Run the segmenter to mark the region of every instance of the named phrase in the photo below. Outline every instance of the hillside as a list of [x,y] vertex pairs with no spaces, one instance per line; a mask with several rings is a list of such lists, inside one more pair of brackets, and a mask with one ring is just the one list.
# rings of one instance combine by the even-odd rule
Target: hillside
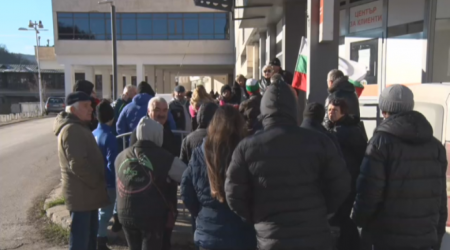
[[16,53],[12,53],[8,51],[5,45],[0,45],[0,64],[36,64],[36,60],[34,55],[29,55]]

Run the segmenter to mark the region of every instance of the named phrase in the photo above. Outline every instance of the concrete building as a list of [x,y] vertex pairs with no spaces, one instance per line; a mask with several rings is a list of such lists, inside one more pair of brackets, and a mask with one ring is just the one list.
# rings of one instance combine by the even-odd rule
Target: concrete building
[[[319,18],[319,0],[276,0],[236,0],[234,5],[236,58],[236,72],[250,77],[259,78],[261,74],[261,67],[272,58],[276,57],[280,59],[283,67],[287,70],[294,72],[300,45],[301,36],[305,36],[311,44],[309,63],[311,67],[308,73],[310,80],[309,89],[316,101],[321,101],[326,92],[324,71],[337,67],[337,55],[367,65],[367,83],[361,99],[375,99],[382,88],[391,84],[415,84],[435,82],[450,82],[450,0],[335,0],[334,23],[330,24],[334,29],[334,41],[318,44]],[[334,1],[323,1],[327,3]]]
[[[202,75],[232,79],[233,69],[235,64],[233,23],[229,12],[202,8],[196,6],[192,0],[179,0],[175,1],[157,0],[130,0],[126,1],[115,1],[116,10],[118,65],[117,97],[121,94],[126,84],[134,84],[144,81],[149,82],[158,93],[171,93],[176,84],[176,79],[180,80],[180,84],[186,85],[187,89],[191,88],[188,76]],[[101,86],[102,98],[112,98],[111,72],[112,53],[110,8],[108,4],[99,5],[97,0],[52,0],[53,12],[56,60],[59,64],[63,65],[65,74],[65,91],[67,95],[72,89],[76,79],[85,79]]]

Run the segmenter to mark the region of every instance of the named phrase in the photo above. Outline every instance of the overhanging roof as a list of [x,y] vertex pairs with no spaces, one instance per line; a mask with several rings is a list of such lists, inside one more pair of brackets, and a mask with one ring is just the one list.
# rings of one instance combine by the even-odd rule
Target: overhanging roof
[[283,15],[283,0],[246,0],[243,6],[234,6],[237,14],[235,20],[237,21],[241,21],[239,28],[266,28],[270,24],[278,22]]
[[233,5],[234,0],[194,0],[195,5],[201,7],[209,8],[219,10],[225,11],[229,12],[232,11]]

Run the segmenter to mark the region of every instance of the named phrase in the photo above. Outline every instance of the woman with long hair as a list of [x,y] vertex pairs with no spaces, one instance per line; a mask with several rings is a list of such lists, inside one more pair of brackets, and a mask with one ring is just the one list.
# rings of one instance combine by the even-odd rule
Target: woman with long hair
[[192,129],[193,131],[197,129],[198,125],[197,119],[196,118],[197,112],[201,105],[208,102],[214,102],[214,100],[207,92],[204,86],[202,85],[197,85],[190,100],[189,112],[192,118],[191,120],[192,124]]
[[225,185],[226,173],[234,150],[239,143],[245,136],[245,125],[244,120],[238,110],[229,105],[226,105],[218,108],[208,128],[207,136],[204,140],[203,144],[194,150],[187,170],[184,172],[181,185],[181,196],[183,201],[193,217],[196,217],[196,228],[194,236],[194,243],[202,249],[212,250],[225,249],[247,250],[256,249],[256,236],[254,228],[252,224],[245,222],[228,207],[225,196]]

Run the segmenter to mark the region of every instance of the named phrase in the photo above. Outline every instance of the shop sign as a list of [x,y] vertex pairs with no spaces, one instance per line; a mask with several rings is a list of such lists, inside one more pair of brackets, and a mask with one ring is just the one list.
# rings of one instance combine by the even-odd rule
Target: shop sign
[[319,42],[332,41],[333,41],[334,37],[333,38],[334,22],[334,0],[320,0],[320,16],[319,37]]
[[378,28],[382,27],[383,23],[383,0],[378,0],[380,1],[375,1],[370,3],[357,6],[350,9],[350,33],[352,33],[366,30]]

